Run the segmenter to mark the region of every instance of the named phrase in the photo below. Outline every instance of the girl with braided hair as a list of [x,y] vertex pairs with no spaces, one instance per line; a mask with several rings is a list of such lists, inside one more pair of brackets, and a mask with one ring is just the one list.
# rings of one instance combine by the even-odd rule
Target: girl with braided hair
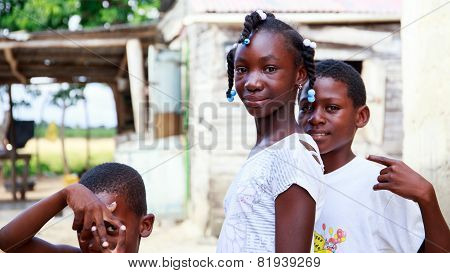
[[[225,96],[231,103],[237,93],[250,115],[254,116],[257,134],[256,143],[249,156],[229,188],[224,200],[225,218],[219,238],[217,252],[310,252],[315,219],[319,216],[323,201],[323,165],[317,153],[317,146],[310,136],[303,133],[296,121],[294,111],[297,94],[308,81],[308,86],[314,86],[315,75],[314,58],[315,43],[303,38],[299,33],[287,24],[275,18],[273,14],[258,10],[246,16],[243,30],[239,41],[227,55],[228,71],[228,89]],[[307,90],[310,102],[314,102],[314,90]],[[236,91],[232,89],[235,84]]]

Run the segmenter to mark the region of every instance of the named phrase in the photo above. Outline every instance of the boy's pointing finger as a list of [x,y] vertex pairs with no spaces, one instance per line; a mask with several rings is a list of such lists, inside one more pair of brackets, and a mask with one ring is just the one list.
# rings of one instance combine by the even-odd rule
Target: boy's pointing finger
[[373,186],[373,190],[375,191],[382,190],[387,190],[391,191],[391,184],[389,183],[378,183]]
[[367,160],[371,161],[384,165],[388,167],[392,165],[396,162],[396,160],[387,158],[386,157],[371,155],[370,154],[367,158]]

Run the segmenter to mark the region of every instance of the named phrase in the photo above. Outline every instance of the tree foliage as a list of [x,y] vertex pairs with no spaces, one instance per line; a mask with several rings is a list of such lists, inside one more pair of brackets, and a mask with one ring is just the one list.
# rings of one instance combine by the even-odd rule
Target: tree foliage
[[63,109],[76,105],[78,101],[83,100],[85,99],[84,94],[84,86],[83,86],[76,84],[61,84],[61,89],[59,90],[52,96],[51,103],[56,106]]
[[60,90],[55,93],[52,98],[51,103],[61,108],[62,109],[62,113],[60,131],[60,135],[62,152],[62,156],[64,172],[67,175],[69,172],[69,166],[65,146],[65,131],[64,133],[65,125],[65,117],[66,109],[77,104],[78,101],[85,99],[84,94],[84,87],[77,84],[71,84],[73,85],[65,84],[61,84]]
[[86,28],[102,26],[107,27],[114,24],[133,23],[137,24],[157,18],[158,13],[156,9],[159,8],[160,0],[55,0],[0,0],[0,29],[8,29],[8,31],[24,30],[29,31],[38,31],[50,29],[67,29],[68,27],[70,18],[77,15],[81,17],[80,25]]

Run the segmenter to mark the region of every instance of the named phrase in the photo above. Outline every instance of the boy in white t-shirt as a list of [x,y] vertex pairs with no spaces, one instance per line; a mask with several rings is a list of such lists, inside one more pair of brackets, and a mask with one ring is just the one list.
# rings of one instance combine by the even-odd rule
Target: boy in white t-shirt
[[349,65],[339,61],[327,60],[318,63],[316,68],[317,78],[314,87],[316,94],[316,100],[311,106],[308,102],[305,92],[300,96],[300,108],[299,121],[305,132],[312,136],[318,145],[325,168],[326,200],[320,217],[315,223],[315,252],[443,252],[450,251],[450,232],[440,211],[432,185],[400,161],[371,156],[370,160],[383,164],[387,168],[362,158],[356,157],[352,151],[351,147],[356,130],[365,126],[369,120],[370,113],[366,103],[366,97],[364,84],[358,72]]

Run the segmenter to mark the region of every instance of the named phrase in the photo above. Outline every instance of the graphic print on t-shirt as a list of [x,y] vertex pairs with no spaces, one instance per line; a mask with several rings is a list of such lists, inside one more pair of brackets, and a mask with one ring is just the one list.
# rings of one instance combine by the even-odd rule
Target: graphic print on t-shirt
[[329,227],[327,233],[327,227],[325,223],[322,224],[322,234],[321,234],[314,230],[314,253],[335,253],[338,247],[338,244],[345,242],[346,238],[346,232],[340,228],[337,229],[335,234],[333,228]]

